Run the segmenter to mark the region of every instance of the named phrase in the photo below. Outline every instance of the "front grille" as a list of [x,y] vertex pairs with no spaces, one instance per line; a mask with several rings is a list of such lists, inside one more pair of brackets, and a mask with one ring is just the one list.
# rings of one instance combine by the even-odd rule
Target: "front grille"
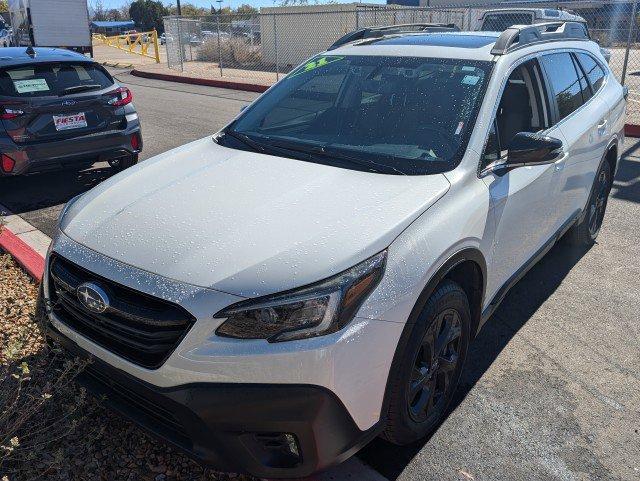
[[[160,366],[174,350],[196,320],[181,307],[166,301],[141,293],[98,276],[54,254],[50,262],[50,297],[54,313],[67,326],[101,346],[130,361],[146,368],[154,369]],[[98,313],[88,309],[78,300],[77,287],[86,282],[91,282],[103,290],[109,298],[109,305],[104,312]]]

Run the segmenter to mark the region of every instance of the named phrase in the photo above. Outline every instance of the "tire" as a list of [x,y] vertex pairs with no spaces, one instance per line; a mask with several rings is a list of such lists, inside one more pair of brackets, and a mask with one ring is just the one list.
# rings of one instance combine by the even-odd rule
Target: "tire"
[[128,168],[138,163],[138,154],[133,154],[129,156],[117,159],[113,159],[108,161],[109,165],[115,170],[119,172]]
[[466,294],[458,284],[450,280],[445,280],[430,297],[416,321],[407,344],[401,356],[402,361],[395,371],[391,373],[389,381],[389,407],[387,415],[387,425],[381,437],[395,444],[402,445],[409,444],[430,434],[438,425],[444,415],[456,389],[467,353],[470,337],[470,326],[471,318],[469,304]]
[[605,161],[600,167],[596,175],[585,211],[584,218],[578,223],[572,227],[567,236],[571,243],[582,246],[590,246],[594,244],[600,231],[606,210],[608,198],[612,183],[611,175],[612,176],[610,164]]

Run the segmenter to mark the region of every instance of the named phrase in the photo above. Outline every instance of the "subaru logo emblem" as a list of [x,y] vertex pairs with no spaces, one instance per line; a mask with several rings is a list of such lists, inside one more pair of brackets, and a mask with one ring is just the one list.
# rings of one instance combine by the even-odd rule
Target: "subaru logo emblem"
[[77,296],[82,305],[88,310],[95,313],[104,313],[109,306],[109,300],[105,291],[95,284],[88,282],[80,285],[76,291]]
[[76,104],[76,101],[72,100],[66,100],[62,102],[63,107],[64,106],[72,106]]

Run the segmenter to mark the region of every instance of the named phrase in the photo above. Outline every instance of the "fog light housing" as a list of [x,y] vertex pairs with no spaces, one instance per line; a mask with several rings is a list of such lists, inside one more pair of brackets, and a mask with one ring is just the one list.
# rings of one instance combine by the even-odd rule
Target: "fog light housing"
[[3,172],[8,173],[12,172],[15,166],[15,160],[5,154],[2,154],[1,159],[1,167]]
[[297,437],[291,433],[265,433],[243,434],[241,438],[244,445],[263,465],[273,468],[292,468],[302,463],[302,455],[300,446]]

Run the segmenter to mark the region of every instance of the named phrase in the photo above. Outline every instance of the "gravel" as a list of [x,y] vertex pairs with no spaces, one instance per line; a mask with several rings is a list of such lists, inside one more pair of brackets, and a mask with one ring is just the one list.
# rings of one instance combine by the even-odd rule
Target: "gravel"
[[64,358],[60,352],[47,346],[40,335],[35,315],[38,286],[18,267],[10,256],[0,252],[0,480],[13,481],[42,479],[53,480],[121,480],[159,481],[192,480],[249,481],[253,479],[242,475],[219,473],[206,469],[165,444],[150,437],[129,421],[101,406],[98,401],[86,396],[73,379],[82,367],[82,363]]

